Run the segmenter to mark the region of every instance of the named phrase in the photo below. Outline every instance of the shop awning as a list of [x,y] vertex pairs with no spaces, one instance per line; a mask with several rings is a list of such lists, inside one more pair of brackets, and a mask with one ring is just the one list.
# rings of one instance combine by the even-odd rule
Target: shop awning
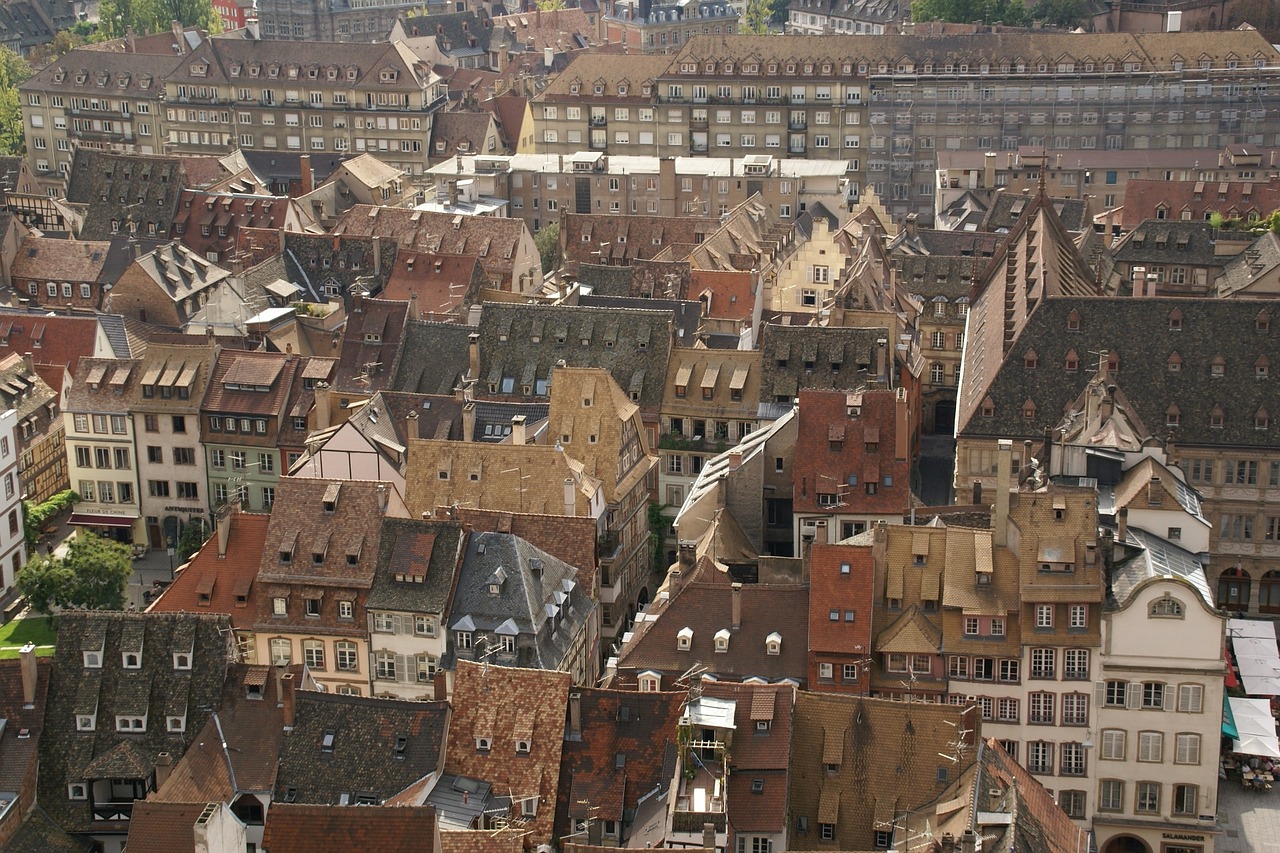
[[[1269,701],[1265,699],[1253,699],[1234,697],[1227,697],[1227,707],[1236,732],[1232,751],[1252,755],[1280,758],[1280,743],[1275,732],[1275,722],[1271,714]],[[1226,716],[1224,712],[1224,733],[1226,728]]]
[[131,517],[110,515],[102,515],[78,513],[73,513],[69,520],[69,524],[79,526],[93,526],[131,528],[136,519]]

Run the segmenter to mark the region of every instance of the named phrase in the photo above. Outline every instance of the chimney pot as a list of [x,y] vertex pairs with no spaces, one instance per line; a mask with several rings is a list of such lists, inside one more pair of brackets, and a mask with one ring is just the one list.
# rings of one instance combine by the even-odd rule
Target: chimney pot
[[155,781],[156,789],[160,790],[169,777],[172,769],[173,761],[171,754],[166,751],[161,751],[157,756],[155,766]]

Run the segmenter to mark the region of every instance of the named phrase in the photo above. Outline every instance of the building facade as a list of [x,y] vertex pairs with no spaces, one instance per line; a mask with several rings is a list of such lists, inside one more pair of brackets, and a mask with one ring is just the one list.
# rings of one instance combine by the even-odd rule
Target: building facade
[[141,541],[134,426],[127,402],[140,375],[138,360],[81,358],[70,384],[64,386],[62,408],[65,433],[68,437],[66,452],[71,487],[81,497],[70,522],[125,543]]

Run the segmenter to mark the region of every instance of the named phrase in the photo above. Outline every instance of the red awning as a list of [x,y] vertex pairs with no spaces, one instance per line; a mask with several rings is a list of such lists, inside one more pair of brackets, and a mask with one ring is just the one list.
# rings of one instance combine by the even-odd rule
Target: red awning
[[131,528],[136,519],[123,516],[73,513],[69,520],[70,525]]
[[1225,685],[1228,687],[1238,687],[1240,683],[1238,678],[1228,650],[1224,646],[1224,659],[1226,663]]

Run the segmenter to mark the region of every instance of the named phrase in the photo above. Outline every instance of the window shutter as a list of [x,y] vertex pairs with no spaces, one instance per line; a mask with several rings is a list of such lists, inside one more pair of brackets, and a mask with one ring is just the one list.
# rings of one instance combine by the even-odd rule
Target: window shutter
[[397,682],[403,683],[408,680],[408,674],[412,658],[408,656],[400,654],[395,654],[395,673]]
[[814,280],[813,265],[806,265],[806,282],[811,284]]
[[1094,695],[1095,705],[1098,707],[1102,707],[1105,703],[1105,697],[1106,685],[1105,681],[1097,681],[1094,686]]
[[1166,711],[1170,711],[1174,709],[1175,705],[1175,696],[1176,690],[1170,688],[1167,684],[1162,694],[1162,709]]
[[1141,707],[1142,701],[1142,683],[1130,682],[1127,688],[1127,708],[1132,709],[1137,709]]

